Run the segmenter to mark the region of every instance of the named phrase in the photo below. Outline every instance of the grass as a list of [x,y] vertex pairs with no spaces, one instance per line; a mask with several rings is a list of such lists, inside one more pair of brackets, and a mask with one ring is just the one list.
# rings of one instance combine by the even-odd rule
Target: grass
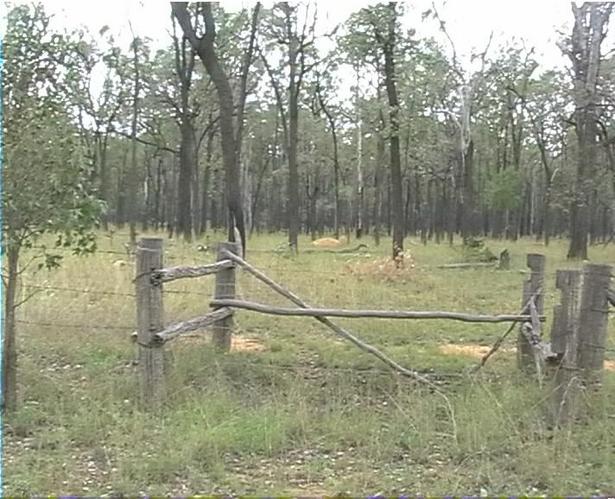
[[[68,256],[60,270],[26,275],[23,293],[46,287],[19,309],[20,409],[5,420],[4,495],[47,494],[107,495],[220,493],[309,495],[358,494],[611,494],[615,492],[615,400],[610,395],[615,387],[615,375],[606,373],[604,390],[588,399],[588,417],[570,428],[554,432],[547,426],[548,392],[517,372],[513,353],[498,352],[476,378],[458,376],[478,360],[464,355],[445,355],[438,347],[447,344],[491,345],[507,325],[476,325],[447,321],[344,320],[338,321],[406,366],[440,375],[449,401],[388,371],[377,359],[362,353],[308,318],[282,318],[239,311],[237,336],[261,342],[264,351],[234,351],[224,355],[216,354],[206,339],[178,339],[169,347],[168,402],[160,415],[139,409],[134,345],[129,340],[135,317],[131,262],[129,257],[102,252],[89,257]],[[297,257],[265,251],[284,243],[284,235],[267,235],[251,239],[247,259],[313,305],[350,308],[435,309],[490,313],[515,313],[520,307],[525,253],[540,252],[547,254],[547,315],[555,302],[554,271],[572,265],[565,261],[566,241],[554,241],[548,248],[527,239],[519,242],[488,241],[494,254],[506,246],[512,254],[511,271],[436,269],[437,264],[460,261],[460,248],[445,245],[408,245],[416,267],[399,279],[350,272],[360,262],[388,256],[390,240],[371,250],[369,257],[306,252]],[[203,314],[212,295],[213,278],[177,282],[165,286],[165,315],[168,323]],[[238,292],[247,299],[288,307],[288,303],[245,273],[239,273]],[[168,265],[199,263],[215,258],[178,241],[165,241]],[[592,247],[590,252],[593,261],[614,263],[613,247]],[[116,234],[112,240],[101,233],[100,249],[121,251],[124,240]],[[607,357],[613,358],[614,328],[611,320]]]

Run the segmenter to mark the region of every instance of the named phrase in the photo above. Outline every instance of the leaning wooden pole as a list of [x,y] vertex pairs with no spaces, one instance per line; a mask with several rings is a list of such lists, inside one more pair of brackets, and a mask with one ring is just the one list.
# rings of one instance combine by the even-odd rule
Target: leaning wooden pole
[[[390,367],[403,375],[414,379],[430,386],[439,392],[439,388],[429,380],[415,371],[405,368],[394,361],[374,347],[364,342],[346,330],[324,317],[317,316],[315,319],[330,328],[339,336],[349,341],[362,350],[374,355]],[[293,293],[283,287],[241,258],[230,251],[223,251],[223,256],[232,260],[239,264],[254,276],[291,301],[302,308],[310,308],[310,306]]]
[[[222,300],[235,298],[236,286],[235,280],[236,278],[235,267],[233,266],[220,271],[216,273],[215,283],[214,300],[218,299]],[[233,315],[232,314],[216,322],[212,329],[212,341],[214,345],[219,351],[226,352],[230,351],[232,339],[232,332],[234,325]],[[241,251],[241,244],[234,242],[224,242],[218,244],[217,262],[221,262],[227,259],[226,254],[238,255]],[[221,308],[215,305],[214,310]]]
[[164,354],[162,344],[155,341],[155,334],[163,328],[163,310],[162,285],[152,280],[153,271],[163,268],[163,241],[159,238],[142,238],[138,243],[136,251],[136,275],[135,282],[136,288],[137,322],[137,341],[139,352],[139,379],[143,406],[147,408],[159,408],[164,400],[166,393],[164,381]]
[[[543,315],[544,309],[544,288],[545,256],[540,254],[527,254],[527,265],[531,270],[529,279],[524,282],[522,300],[522,306],[526,304],[534,294],[534,304],[537,315]],[[535,347],[528,337],[527,331],[532,330],[524,323],[522,323],[517,337],[517,359],[519,369],[526,372],[532,372],[538,369],[535,356]]]
[[608,300],[609,288],[612,275],[612,266],[603,264],[585,264],[583,268],[583,280],[580,311],[578,347],[578,364],[584,384],[597,386],[601,385],[603,372],[608,320],[608,311],[609,305]]

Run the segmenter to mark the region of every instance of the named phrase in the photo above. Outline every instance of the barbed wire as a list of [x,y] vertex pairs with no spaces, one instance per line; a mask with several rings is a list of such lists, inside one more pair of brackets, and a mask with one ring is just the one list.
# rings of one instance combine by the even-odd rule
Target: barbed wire
[[46,290],[68,292],[84,294],[101,295],[119,296],[128,297],[137,297],[134,293],[121,292],[115,291],[103,290],[99,290],[81,289],[64,287],[56,286],[45,286],[30,284],[23,284],[23,287],[33,289]]
[[14,321],[17,323],[36,326],[45,327],[50,327],[78,329],[112,329],[119,330],[134,331],[136,327],[120,326],[116,325],[92,324],[71,324],[55,322],[47,322],[31,321],[18,319]]

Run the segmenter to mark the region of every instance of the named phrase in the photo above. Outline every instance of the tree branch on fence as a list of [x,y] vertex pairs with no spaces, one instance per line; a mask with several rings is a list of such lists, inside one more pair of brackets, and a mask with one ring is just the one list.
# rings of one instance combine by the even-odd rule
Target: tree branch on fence
[[212,325],[221,320],[233,315],[233,310],[226,308],[221,308],[203,316],[177,323],[167,327],[154,335],[154,341],[161,343],[165,343],[183,334],[205,328]]
[[156,270],[152,274],[153,280],[163,283],[182,278],[194,278],[216,273],[222,270],[229,268],[234,267],[234,263],[229,260],[223,260],[214,263],[200,266],[180,266]]
[[[500,347],[504,340],[514,329],[516,323],[512,323],[508,330],[497,340],[489,351],[482,358],[479,364],[474,368],[473,372],[477,372],[479,370],[485,365],[487,361]],[[542,292],[542,289],[540,288],[533,294],[525,304],[519,313],[523,314],[527,311],[530,306],[530,303],[534,302],[536,296]]]
[[[482,315],[440,311],[404,311],[370,310],[324,309],[303,307],[298,309],[290,308],[276,307],[247,301],[231,299],[219,299],[210,302],[210,306],[228,307],[239,308],[274,315],[288,316],[333,317],[358,318],[418,319],[440,319],[457,320],[465,322],[482,323],[517,322],[532,321],[531,315]],[[545,319],[536,315],[538,321]]]
[[[339,336],[349,341],[359,348],[377,357],[394,370],[404,375],[429,386],[438,393],[442,394],[438,386],[431,381],[414,370],[407,369],[397,363],[374,347],[364,342],[349,332],[324,317],[315,317],[317,320],[331,329]],[[297,305],[302,308],[309,308],[309,306],[293,293],[285,289],[260,271],[241,258],[225,250],[225,256],[240,265],[253,275],[276,291],[284,296]]]

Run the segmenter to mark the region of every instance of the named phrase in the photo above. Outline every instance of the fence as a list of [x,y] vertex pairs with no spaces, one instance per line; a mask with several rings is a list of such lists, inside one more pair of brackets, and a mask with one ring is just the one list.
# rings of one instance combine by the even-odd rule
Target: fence
[[[163,240],[158,238],[144,238],[139,241],[136,254],[137,343],[139,347],[139,368],[142,399],[147,406],[158,408],[165,399],[164,366],[164,344],[184,334],[211,327],[215,347],[222,351],[230,350],[234,310],[239,309],[280,316],[312,317],[360,349],[378,358],[398,373],[438,389],[428,377],[402,366],[379,350],[333,322],[327,317],[409,319],[443,319],[477,323],[511,322],[511,326],[482,359],[475,371],[481,368],[518,324],[517,347],[518,366],[522,371],[535,374],[542,384],[548,365],[558,365],[554,379],[554,417],[558,423],[574,417],[575,400],[581,386],[600,386],[604,360],[609,302],[615,305],[615,292],[609,289],[612,269],[609,265],[585,264],[582,270],[557,270],[556,285],[561,293],[561,302],[555,307],[549,343],[543,341],[541,331],[544,320],[545,256],[538,254],[528,254],[529,278],[524,282],[521,311],[517,314],[484,315],[441,311],[350,310],[312,307],[239,256],[240,248],[235,242],[219,243],[216,262],[208,265],[163,267]],[[215,274],[215,289],[208,314],[164,327],[163,322],[163,284],[179,279],[202,277]],[[238,266],[293,303],[297,308],[282,308],[236,298],[235,270]]]

